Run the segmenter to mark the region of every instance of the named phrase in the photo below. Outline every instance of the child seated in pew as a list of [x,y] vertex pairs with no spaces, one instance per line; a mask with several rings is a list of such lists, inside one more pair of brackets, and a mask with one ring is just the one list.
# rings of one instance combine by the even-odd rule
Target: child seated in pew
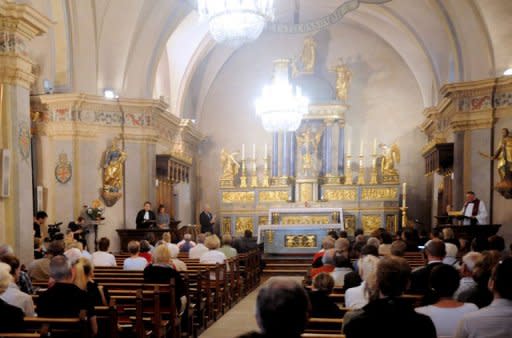
[[131,256],[125,259],[123,265],[123,270],[139,271],[143,271],[146,266],[149,262],[144,258],[139,256],[140,246],[139,241],[130,241],[127,248]]
[[311,317],[320,318],[343,318],[344,312],[329,298],[329,294],[331,294],[334,287],[334,280],[329,273],[322,272],[314,277],[312,290],[309,294],[309,298],[311,303]]

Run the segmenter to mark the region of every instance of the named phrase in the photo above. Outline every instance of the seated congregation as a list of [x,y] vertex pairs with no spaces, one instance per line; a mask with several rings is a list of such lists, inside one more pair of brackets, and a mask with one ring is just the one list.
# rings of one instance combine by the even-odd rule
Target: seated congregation
[[[247,250],[247,246],[236,244],[247,239],[233,240],[230,235],[224,235],[221,240],[214,234],[201,234],[193,241],[190,235],[184,236],[183,242],[172,243],[170,234],[165,232],[160,241],[131,241],[128,245],[128,253],[113,254],[109,252],[110,242],[108,238],[100,238],[97,252],[91,254],[83,249],[82,243],[64,240],[59,237],[43,246],[41,258],[34,259],[25,270],[9,245],[0,245],[0,337],[38,336],[79,337],[180,337],[197,336],[219,318],[245,295],[258,285],[260,276],[260,256],[258,250]],[[252,238],[252,233],[246,235]]]

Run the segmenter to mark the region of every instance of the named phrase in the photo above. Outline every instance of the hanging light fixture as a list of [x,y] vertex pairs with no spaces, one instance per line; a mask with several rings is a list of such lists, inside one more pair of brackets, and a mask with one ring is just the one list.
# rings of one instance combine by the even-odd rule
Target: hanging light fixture
[[289,80],[289,59],[280,59],[274,61],[274,74],[272,83],[263,88],[262,96],[255,100],[255,107],[257,116],[261,119],[264,129],[269,132],[284,131],[294,131],[298,129],[301,123],[303,115],[308,112],[309,101],[306,97],[302,95],[300,88],[291,84]]
[[274,12],[273,0],[198,0],[198,11],[201,19],[207,19],[209,24],[209,30],[214,39],[218,42],[227,44],[234,47],[237,47],[243,44],[257,39],[261,34],[267,21],[273,20]]

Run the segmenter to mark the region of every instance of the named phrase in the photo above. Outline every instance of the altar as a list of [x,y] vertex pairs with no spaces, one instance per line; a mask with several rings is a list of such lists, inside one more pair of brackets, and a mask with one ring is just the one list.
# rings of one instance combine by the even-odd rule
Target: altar
[[[345,127],[345,114],[350,108],[346,103],[351,72],[342,61],[330,70],[336,74],[336,96],[326,100],[324,95],[320,95],[314,100],[310,101],[297,129],[266,129],[272,136],[272,145],[252,145],[252,154],[246,157],[245,144],[241,143],[241,151],[221,149],[221,176],[219,180],[219,208],[220,232],[240,236],[248,229],[258,236],[258,242],[263,243],[266,253],[307,253],[319,250],[324,236],[331,230],[344,230],[352,236],[358,228],[368,235],[379,228],[384,228],[393,233],[407,224],[406,187],[404,182],[401,190],[398,166],[400,162],[400,151],[398,143],[386,144],[375,139],[367,140],[353,136],[350,128]],[[274,77],[280,76],[285,78],[291,74],[296,85],[301,87],[307,95],[321,90],[328,90],[315,72],[314,57],[311,61],[312,66],[305,69],[287,59],[274,60]],[[359,147],[359,154],[352,154],[354,144]]]
[[273,254],[286,253],[313,253],[317,251],[321,248],[322,239],[332,230],[339,231],[345,229],[341,221],[343,213],[341,208],[273,208],[269,210],[268,216],[269,224],[261,225],[258,228],[258,243],[264,243],[264,252]]

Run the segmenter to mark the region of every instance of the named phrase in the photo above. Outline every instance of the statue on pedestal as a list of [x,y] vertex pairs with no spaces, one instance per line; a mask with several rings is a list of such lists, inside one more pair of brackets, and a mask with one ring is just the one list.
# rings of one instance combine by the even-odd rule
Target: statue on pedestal
[[221,159],[222,171],[221,180],[230,181],[232,182],[234,178],[238,173],[240,166],[239,162],[234,157],[239,153],[235,152],[230,154],[225,149],[221,149]]
[[512,136],[507,128],[502,128],[502,139],[499,145],[494,154],[490,156],[480,152],[481,155],[492,160],[497,160],[497,167],[498,173],[500,177],[500,182],[496,183],[495,189],[503,196],[508,199],[512,198]]
[[348,90],[352,76],[352,73],[344,63],[341,57],[338,64],[330,70],[336,74],[336,93],[337,99],[345,103],[346,103],[348,96]]
[[383,149],[383,153],[381,157],[381,171],[383,183],[394,184],[399,183],[399,175],[395,165],[400,163],[400,151],[397,144],[395,142],[390,146],[383,144],[378,145]]
[[310,129],[306,129],[305,131],[301,133],[296,135],[297,141],[300,151],[302,158],[302,166],[304,175],[308,175],[307,174],[309,170],[314,169],[313,156],[317,153],[318,149],[318,145],[321,139],[322,131],[320,131],[315,134]]
[[114,138],[111,146],[105,153],[103,164],[103,186],[102,197],[104,198],[106,206],[113,206],[122,195],[121,193],[123,182],[123,165],[127,157],[126,153],[119,148],[119,138]]
[[301,74],[313,74],[316,61],[316,43],[313,37],[309,36],[309,37],[305,38],[304,43],[302,54],[299,58],[295,58],[291,64],[292,72],[292,77],[295,77]]

